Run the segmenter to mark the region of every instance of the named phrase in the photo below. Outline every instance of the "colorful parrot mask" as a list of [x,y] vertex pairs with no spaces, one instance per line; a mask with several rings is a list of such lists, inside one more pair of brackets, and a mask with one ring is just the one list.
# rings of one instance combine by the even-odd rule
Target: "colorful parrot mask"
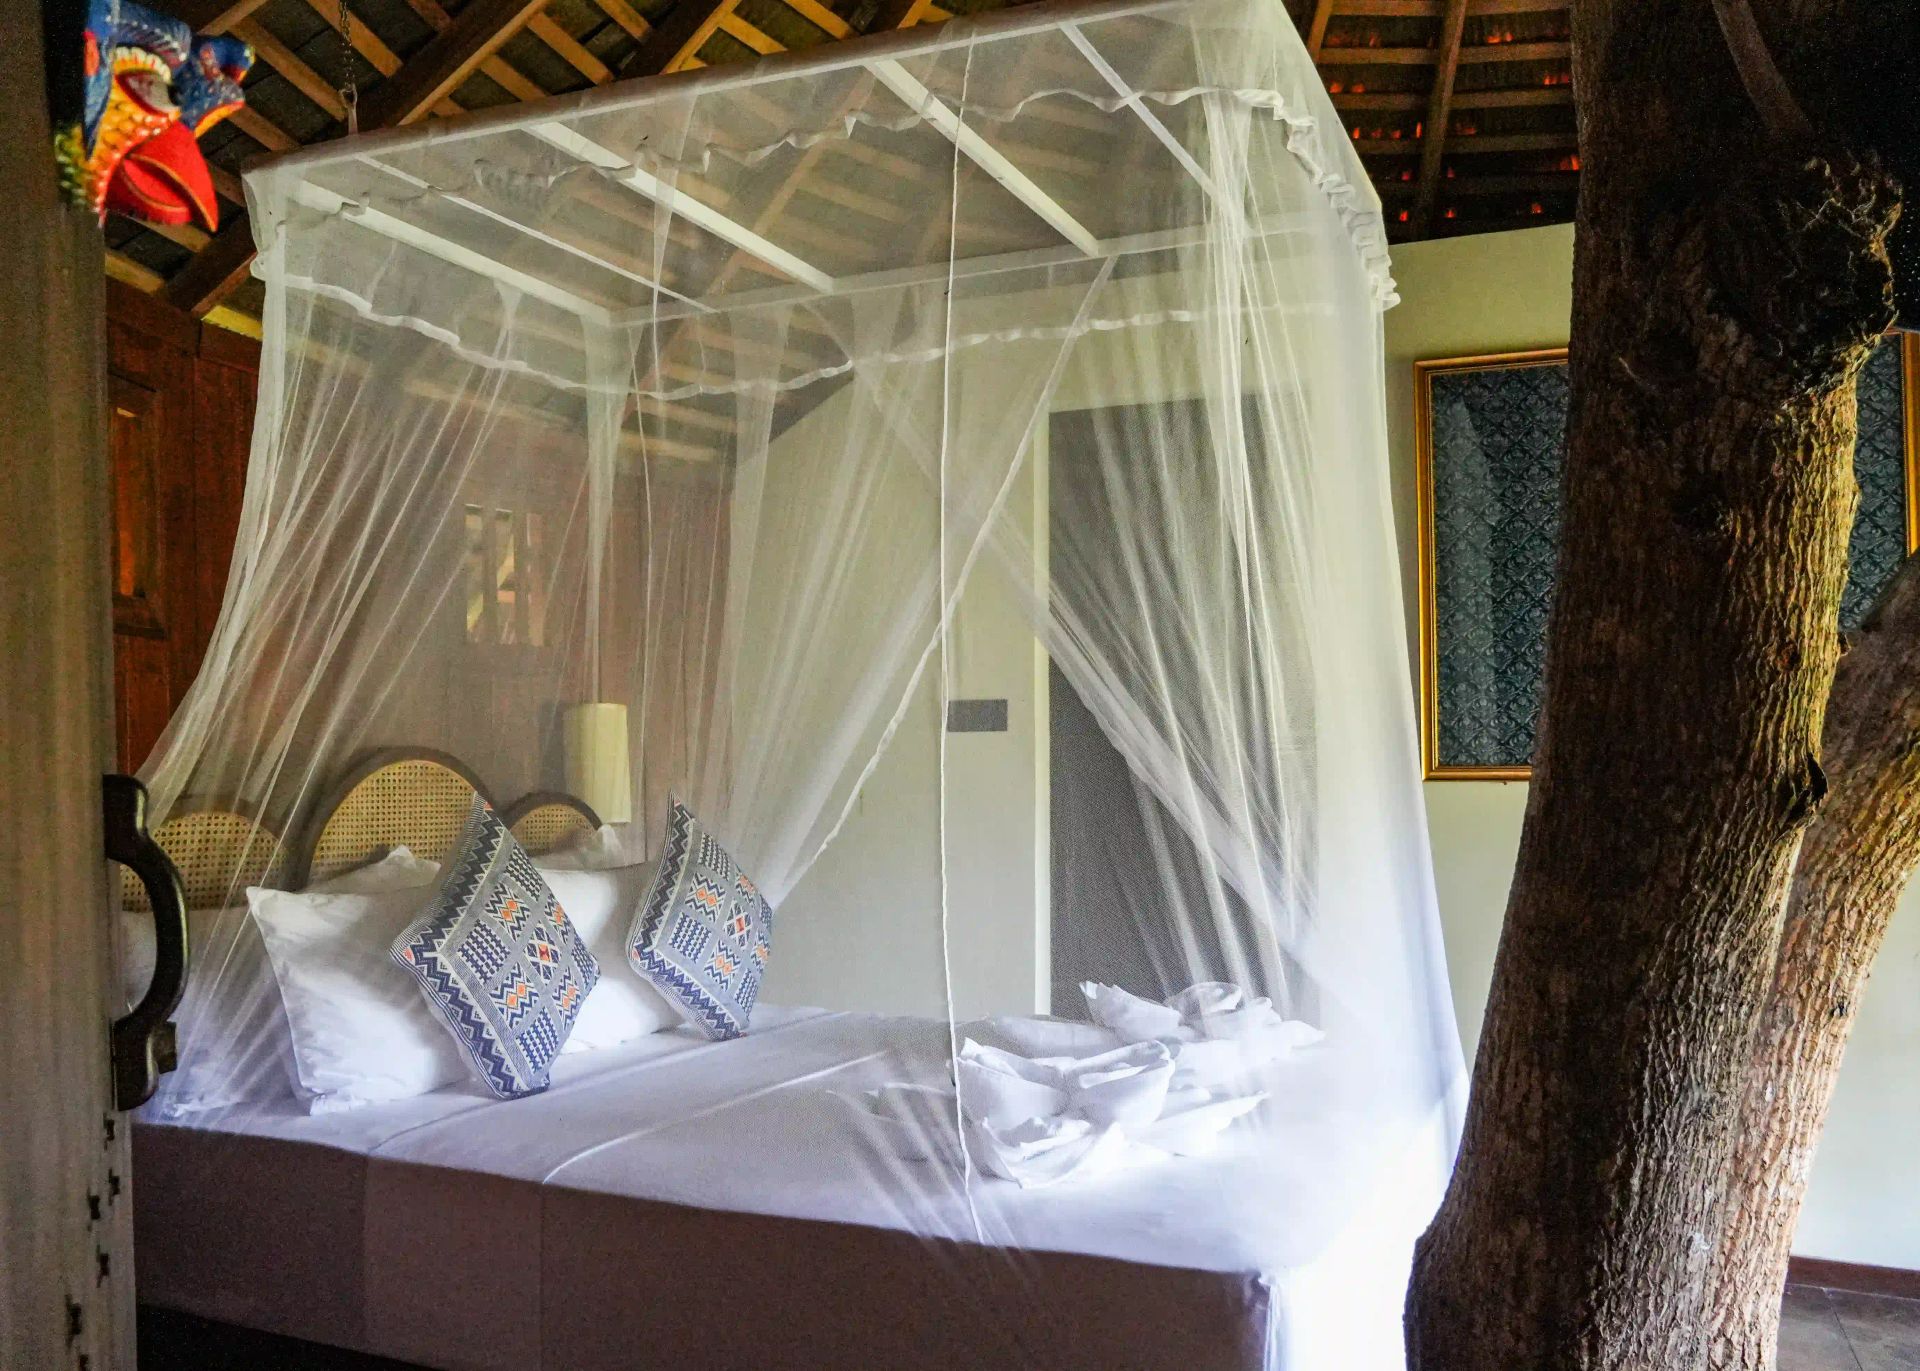
[[228,36],[194,36],[185,24],[128,0],[91,0],[84,37],[84,106],[79,126],[56,141],[68,184],[103,220],[109,209],[157,224],[194,224],[211,232],[218,227],[218,205],[209,171],[195,139],[245,102],[240,84],[254,60],[249,45]]

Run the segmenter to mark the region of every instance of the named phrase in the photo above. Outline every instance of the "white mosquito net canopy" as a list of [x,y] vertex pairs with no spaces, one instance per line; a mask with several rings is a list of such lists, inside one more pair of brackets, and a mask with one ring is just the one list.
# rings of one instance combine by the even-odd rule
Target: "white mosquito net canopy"
[[[659,863],[676,799],[756,882],[775,913],[745,1050],[793,1005],[888,1016],[887,1044],[759,1091],[754,1105],[845,1133],[828,1150],[861,1181],[799,1208],[1009,1249],[1052,1243],[1033,1206],[1132,1204],[1170,1251],[1303,1262],[1392,1190],[1407,1238],[1421,1227],[1449,1162],[1462,1072],[1433,908],[1385,453],[1380,311],[1394,303],[1378,203],[1286,14],[1268,0],[1030,9],[313,147],[247,176],[267,303],[257,422],[234,569],[205,667],[146,770],[157,821],[214,808],[259,821],[283,858],[194,913],[194,968],[157,1114],[279,1109],[305,1085],[285,1046],[293,994],[277,949],[267,978],[244,884],[292,885],[321,871],[298,851],[366,756],[396,748],[456,757],[499,807],[532,791],[579,795],[607,825],[591,845],[607,865]],[[619,972],[627,909],[588,1004]]]

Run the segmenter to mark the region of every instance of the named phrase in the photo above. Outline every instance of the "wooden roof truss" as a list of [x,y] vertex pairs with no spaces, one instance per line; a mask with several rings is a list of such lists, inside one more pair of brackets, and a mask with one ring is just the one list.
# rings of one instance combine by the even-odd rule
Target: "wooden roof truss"
[[[232,32],[256,47],[248,106],[204,141],[225,208],[220,233],[149,229],[118,219],[110,226],[110,270],[192,314],[241,325],[259,297],[248,272],[253,244],[238,173],[249,159],[335,138],[344,131],[345,48],[350,40],[362,131],[466,113],[628,79],[742,60],[887,29],[941,22],[953,12],[930,0],[353,0],[343,36],[339,0],[165,0],[173,12],[203,32]],[[1392,235],[1404,239],[1570,219],[1577,177],[1566,0],[1289,0],[1308,47],[1383,198]],[[820,144],[798,160],[789,181],[750,222],[656,183],[642,170],[620,167],[615,178],[642,201],[673,194],[675,213],[732,248],[719,283],[746,273],[748,290],[825,289],[833,273],[815,258],[832,247],[833,232],[815,223],[789,224],[790,235],[776,239],[772,225],[796,197],[824,197],[857,222],[886,222],[887,203],[848,180],[820,175],[822,157],[881,159],[876,149]],[[896,61],[877,60],[866,69],[1081,255],[1098,252],[1101,240],[1047,185],[1051,176],[1087,173],[1068,156],[1027,158],[970,130]],[[537,224],[513,222],[513,231],[629,276],[633,267]],[[620,159],[557,122],[539,133],[585,162],[616,168]],[[1154,138],[1205,187],[1207,176],[1155,114],[1135,100],[1135,112]],[[660,281],[667,303],[695,316],[701,308]],[[1096,71],[1105,67],[1098,51],[1067,30]],[[998,7],[1001,0],[970,0],[968,11]],[[1123,83],[1110,68],[1101,74],[1124,94]]]

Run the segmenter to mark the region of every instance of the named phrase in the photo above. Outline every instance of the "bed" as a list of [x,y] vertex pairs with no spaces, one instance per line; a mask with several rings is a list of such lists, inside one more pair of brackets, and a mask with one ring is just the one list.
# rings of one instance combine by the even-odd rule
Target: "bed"
[[[560,1059],[545,1094],[501,1102],[466,1084],[391,1103],[312,1118],[293,1097],[169,1121],[142,1117],[134,1128],[139,1296],[146,1305],[432,1367],[593,1371],[646,1367],[1163,1367],[1226,1371],[1295,1366],[1398,1367],[1398,1307],[1426,1175],[1408,1167],[1404,1195],[1385,1189],[1362,1204],[1325,1169],[1342,1113],[1328,1104],[1361,1075],[1331,1050],[1314,1050],[1275,1069],[1264,1124],[1211,1158],[1180,1161],[1085,1186],[1030,1191],[979,1177],[963,1192],[932,1164],[904,1161],[846,1128],[845,1097],[890,1081],[940,1082],[948,1069],[947,1024],[928,1020],[763,1005],[748,1037],[716,1044],[682,1028]],[[389,750],[352,768],[293,849],[287,867],[299,880],[396,843],[444,856],[451,815],[480,787],[471,770],[441,754]],[[273,845],[226,813],[201,823],[178,819],[170,837],[195,886],[207,867],[252,859],[267,880]],[[536,853],[592,828],[592,811],[564,795],[536,794],[505,809]],[[537,1298],[528,1298],[527,1264],[537,1263]]]

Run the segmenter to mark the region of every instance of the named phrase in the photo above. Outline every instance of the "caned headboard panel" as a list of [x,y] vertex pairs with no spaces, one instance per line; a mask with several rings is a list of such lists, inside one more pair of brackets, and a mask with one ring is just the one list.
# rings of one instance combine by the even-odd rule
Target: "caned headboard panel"
[[394,748],[377,751],[357,764],[319,807],[305,842],[298,847],[288,876],[295,889],[366,863],[391,848],[403,845],[422,858],[444,862],[459,839],[476,793],[493,802],[476,775],[455,757],[431,750]]
[[[216,808],[200,809],[188,798],[176,806],[177,813],[156,828],[153,837],[179,870],[189,909],[217,908],[239,899],[247,886],[278,884],[288,856],[276,834],[256,820],[238,812]],[[143,885],[130,869],[121,867],[120,876],[122,909],[147,912],[151,907]]]
[[502,812],[502,817],[523,847],[531,854],[537,856],[550,853],[592,835],[600,826],[600,820],[593,810],[581,800],[557,791],[536,791],[522,797]]

